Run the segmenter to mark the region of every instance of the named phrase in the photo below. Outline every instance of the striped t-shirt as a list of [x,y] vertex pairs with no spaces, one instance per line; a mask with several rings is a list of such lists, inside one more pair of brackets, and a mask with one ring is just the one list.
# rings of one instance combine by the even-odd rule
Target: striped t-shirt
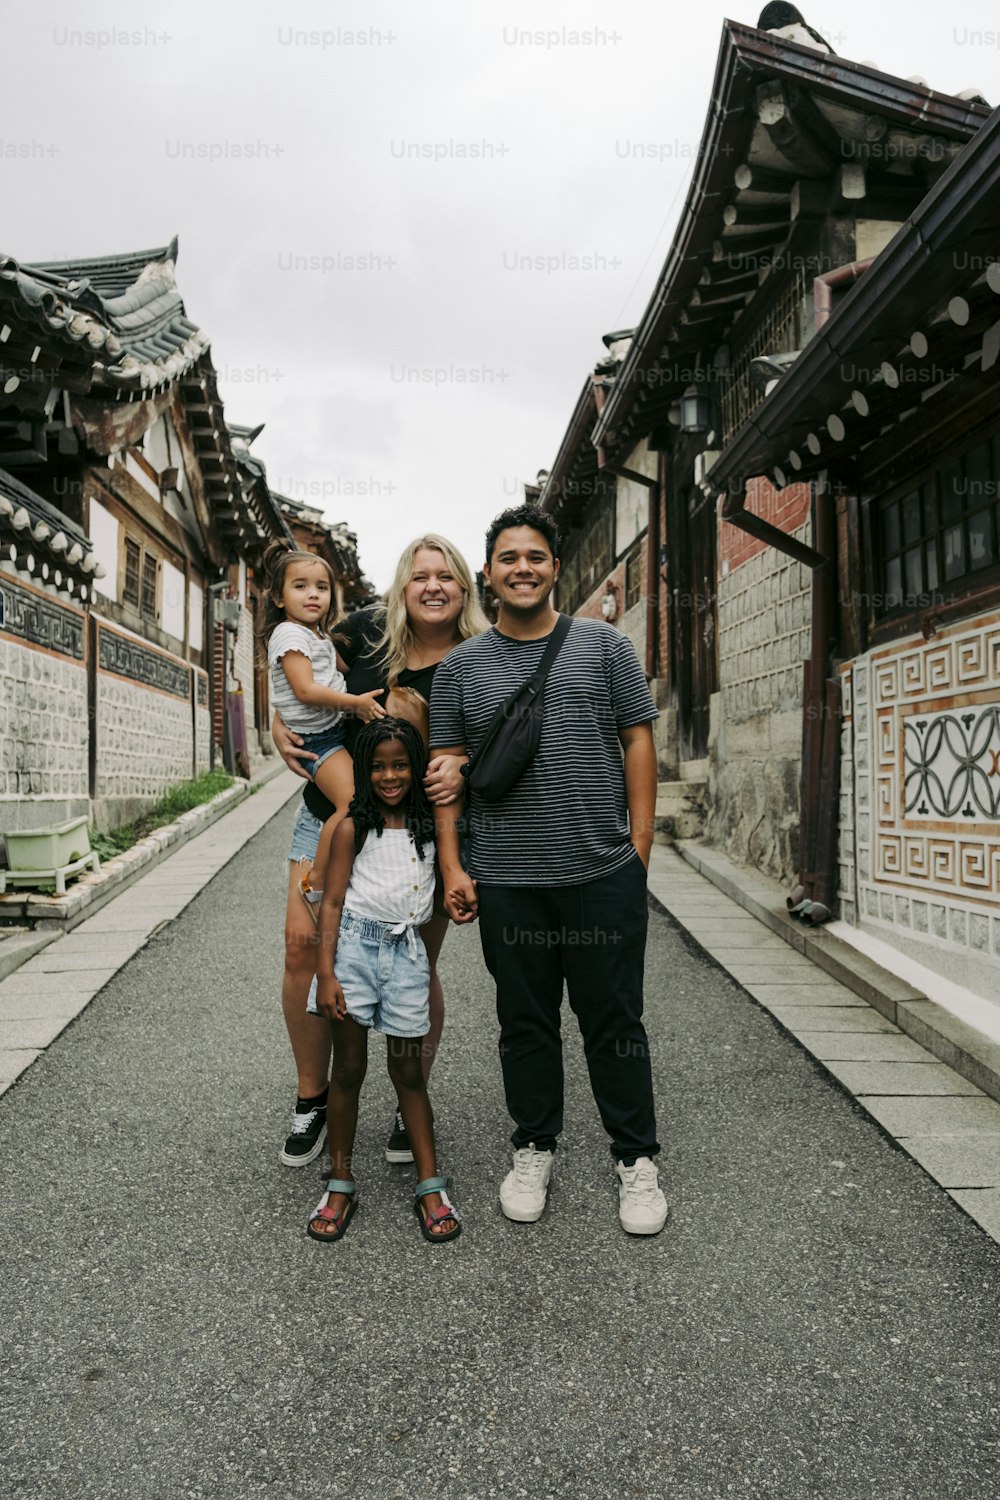
[[[656,719],[657,712],[631,642],[605,621],[575,618],[547,679],[541,738],[537,756],[503,799],[490,803],[473,795],[469,815],[470,844],[469,874],[488,885],[547,886],[582,883],[614,872],[635,855],[628,833],[627,808],[619,730]],[[437,667],[431,698],[430,737],[431,749],[465,745],[473,754],[498,706],[529,679],[540,662],[548,638],[523,641],[504,636],[495,627],[458,645]]]
[[272,632],[268,641],[268,661],[270,669],[272,706],[280,715],[287,728],[298,734],[320,733],[336,725],[343,716],[341,711],[330,705],[311,705],[302,703],[296,696],[281,664],[281,658],[289,652],[297,652],[306,656],[311,663],[314,682],[330,687],[338,692],[345,692],[345,678],[338,668],[335,649],[331,639],[297,622],[285,620],[279,623]]

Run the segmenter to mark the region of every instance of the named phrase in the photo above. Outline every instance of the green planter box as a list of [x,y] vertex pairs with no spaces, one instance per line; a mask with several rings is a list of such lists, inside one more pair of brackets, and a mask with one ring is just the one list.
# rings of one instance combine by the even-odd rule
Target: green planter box
[[4,834],[9,869],[0,872],[0,894],[5,891],[7,885],[36,885],[55,881],[57,894],[64,894],[66,877],[89,867],[97,871],[100,867],[98,857],[90,848],[87,816],[83,815],[59,824],[27,831],[11,831]]

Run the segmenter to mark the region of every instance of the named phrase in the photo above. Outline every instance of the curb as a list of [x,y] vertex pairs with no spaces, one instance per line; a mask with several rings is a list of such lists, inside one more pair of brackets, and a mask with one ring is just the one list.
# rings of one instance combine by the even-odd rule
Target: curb
[[678,841],[673,846],[684,861],[772,932],[830,976],[859,996],[911,1039],[992,1098],[1000,1103],[1000,1046],[926,996],[838,938],[820,928],[801,927],[788,916],[776,886],[741,868],[717,851],[691,841]]
[[8,897],[0,902],[0,916],[37,925],[28,934],[9,939],[0,946],[0,983],[27,961],[102,909],[111,900],[123,893],[166,858],[229,812],[285,768],[280,759],[249,781],[241,778],[211,800],[183,814],[172,823],[165,824],[121,854],[103,863],[99,872],[89,872],[61,897],[25,895],[11,902]]

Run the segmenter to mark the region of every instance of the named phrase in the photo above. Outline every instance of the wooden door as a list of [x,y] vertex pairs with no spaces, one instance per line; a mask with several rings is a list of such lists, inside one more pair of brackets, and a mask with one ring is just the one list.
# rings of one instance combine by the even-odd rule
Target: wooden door
[[674,535],[668,536],[666,548],[670,562],[671,642],[671,675],[675,690],[678,713],[679,752],[681,760],[700,760],[708,755],[709,713],[710,697],[718,688],[716,553],[716,509],[714,497],[706,499],[698,489],[690,489],[684,502],[668,508],[667,525]]

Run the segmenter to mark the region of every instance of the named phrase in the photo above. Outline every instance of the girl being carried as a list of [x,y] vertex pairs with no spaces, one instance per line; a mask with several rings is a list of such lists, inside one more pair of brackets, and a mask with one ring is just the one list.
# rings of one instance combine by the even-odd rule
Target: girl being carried
[[334,601],[332,570],[324,559],[278,541],[270,544],[263,557],[267,589],[261,638],[267,649],[273,706],[288,727],[301,736],[303,745],[317,756],[303,767],[336,810],[324,827],[312,870],[301,883],[303,895],[319,900],[333,832],[345,814],[354,792],[352,761],[345,747],[345,715],[352,714],[365,723],[386,715],[379,701],[381,689],[358,695],[347,693],[344,674],[330,632]]

